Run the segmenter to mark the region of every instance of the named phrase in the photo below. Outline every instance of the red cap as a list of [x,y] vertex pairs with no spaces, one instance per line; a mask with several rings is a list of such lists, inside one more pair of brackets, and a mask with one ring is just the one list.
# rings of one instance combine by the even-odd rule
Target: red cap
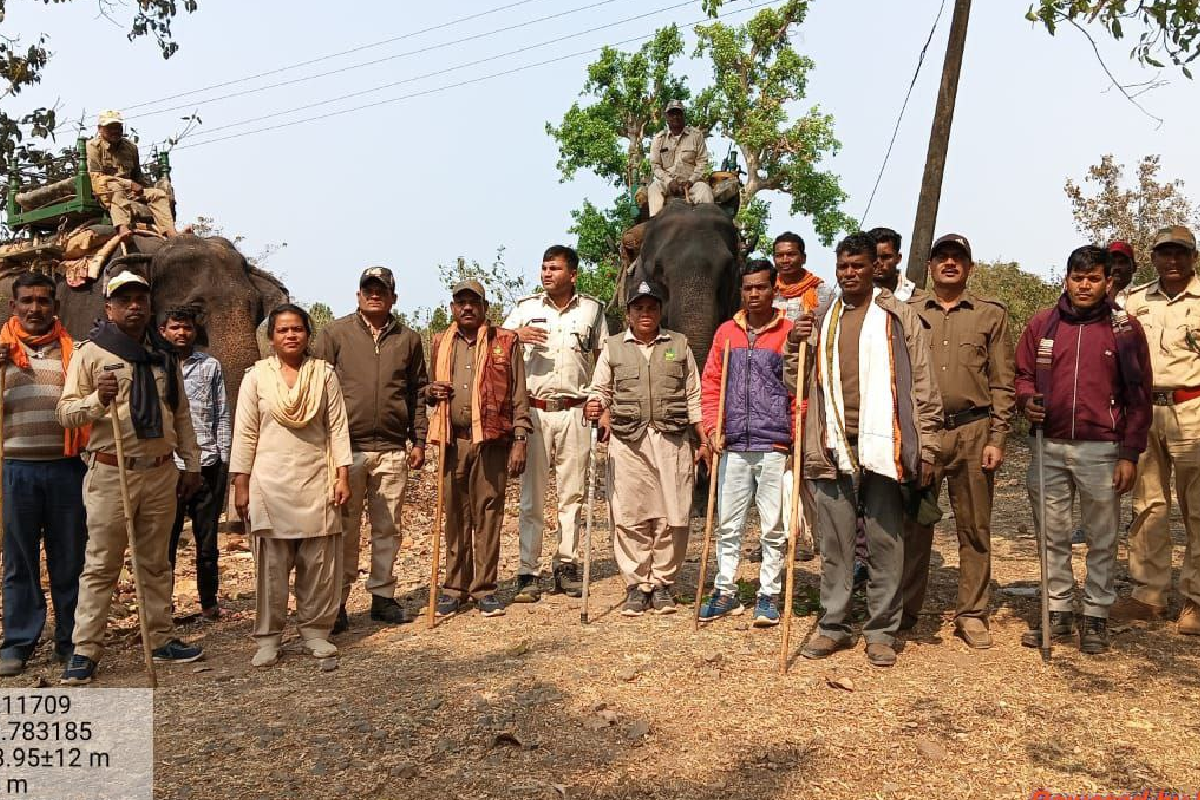
[[1134,253],[1131,245],[1127,242],[1120,240],[1114,240],[1108,247],[1108,251],[1111,253],[1120,253],[1132,260],[1134,259]]

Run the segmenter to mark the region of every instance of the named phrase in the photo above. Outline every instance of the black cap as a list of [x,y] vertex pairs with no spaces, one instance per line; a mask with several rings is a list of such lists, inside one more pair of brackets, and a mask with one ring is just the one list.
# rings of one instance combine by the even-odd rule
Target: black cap
[[393,274],[391,270],[385,267],[379,266],[374,266],[366,269],[361,274],[359,284],[360,288],[364,286],[370,281],[374,280],[383,283],[390,292],[395,293],[395,282]]
[[643,279],[637,286],[627,301],[626,308],[637,300],[643,297],[650,297],[655,299],[662,303],[664,299],[661,289],[656,285]]
[[960,247],[965,251],[968,259],[973,261],[970,244],[966,237],[958,234],[947,234],[940,237],[933,243],[930,253],[930,258],[942,247],[948,245],[952,245]]

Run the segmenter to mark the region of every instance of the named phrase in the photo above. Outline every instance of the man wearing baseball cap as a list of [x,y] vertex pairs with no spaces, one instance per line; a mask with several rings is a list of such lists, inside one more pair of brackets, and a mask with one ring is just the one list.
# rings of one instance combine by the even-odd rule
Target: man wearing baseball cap
[[395,599],[396,581],[394,567],[402,536],[402,510],[409,469],[418,470],[424,465],[427,424],[424,395],[428,379],[420,335],[396,319],[392,311],[397,298],[393,272],[385,266],[371,266],[360,274],[356,311],[325,326],[314,340],[313,355],[333,364],[345,399],[353,458],[349,473],[351,496],[343,511],[341,604],[332,633],[339,634],[348,628],[347,602],[359,574],[360,527],[365,506],[370,530],[371,556],[366,588],[371,597],[371,620],[395,625],[410,621],[403,606]]
[[446,443],[445,486],[446,578],[437,605],[437,616],[456,615],[472,598],[483,617],[503,616],[506,605],[496,596],[501,528],[504,514],[506,477],[519,477],[525,469],[527,437],[532,427],[522,354],[517,332],[488,323],[485,289],[478,280],[462,280],[452,288],[452,325],[432,341],[433,378],[426,392],[428,405],[436,405],[429,428],[429,441]]
[[714,202],[712,190],[708,183],[709,159],[704,132],[686,124],[683,102],[675,98],[666,105],[665,112],[667,126],[655,135],[651,143],[650,158],[654,177],[647,190],[650,217],[657,215],[669,196],[684,196],[693,204]]
[[1130,287],[1137,270],[1137,266],[1132,247],[1127,241],[1115,240],[1109,244],[1108,249],[1112,264],[1112,277],[1109,292],[1109,297],[1117,307],[1124,309],[1130,291]]
[[689,513],[694,483],[694,467],[700,458],[687,431],[694,428],[698,441],[703,442],[700,375],[685,335],[661,328],[663,292],[654,282],[642,280],[627,301],[628,330],[608,338],[595,367],[584,415],[612,431],[609,440],[611,503],[614,525],[615,560],[628,589],[622,615],[636,617],[651,609],[656,614],[672,614],[677,608],[670,590],[687,551]]
[[1176,626],[1180,634],[1200,635],[1200,520],[1197,516],[1200,505],[1200,278],[1196,277],[1197,248],[1193,232],[1180,224],[1160,228],[1154,239],[1150,258],[1159,278],[1130,292],[1126,307],[1127,315],[1141,323],[1151,344],[1153,414],[1147,447],[1140,461],[1134,493],[1135,516],[1129,535],[1129,572],[1134,588],[1131,597],[1117,601],[1110,618],[1151,620],[1163,618],[1170,600],[1172,568],[1172,543],[1169,520],[1172,472],[1187,538],[1179,585],[1183,605]]
[[[74,652],[61,678],[64,685],[90,683],[103,650],[110,603],[123,566],[126,546],[135,546],[144,591],[139,615],[145,615],[154,661],[183,663],[201,659],[202,649],[173,637],[171,611],[173,577],[169,554],[170,536],[179,497],[186,499],[201,485],[200,455],[182,375],[174,350],[152,323],[150,287],[145,277],[125,270],[109,280],[105,288],[107,321],[99,322],[69,364],[56,416],[64,428],[92,427],[85,458],[90,468],[84,484],[88,539],[73,632]],[[126,472],[135,542],[128,542],[120,476]],[[111,419],[117,413],[125,463],[121,470]],[[176,468],[173,453],[183,461],[183,471]]]
[[124,136],[123,119],[119,111],[104,111],[99,115],[97,135],[88,141],[86,146],[87,168],[95,195],[108,209],[113,222],[121,235],[128,235],[132,229],[135,202],[141,202],[150,209],[157,232],[168,238],[177,235],[169,193],[161,189],[148,186],[146,178],[143,174],[137,145]]

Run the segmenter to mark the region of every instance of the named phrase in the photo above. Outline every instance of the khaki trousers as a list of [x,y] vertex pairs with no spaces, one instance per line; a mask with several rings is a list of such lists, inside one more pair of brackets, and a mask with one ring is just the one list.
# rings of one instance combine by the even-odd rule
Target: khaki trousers
[[[987,443],[990,430],[990,419],[984,418],[954,429],[941,432],[941,454],[935,466],[934,485],[939,493],[943,479],[947,482],[950,502],[954,515],[959,548],[959,574],[956,616],[987,620],[990,588],[990,523],[994,493],[994,474],[982,471],[982,452]],[[901,584],[903,611],[906,615],[917,616],[925,600],[934,530],[932,526],[920,526],[906,516],[904,539],[904,572]]]
[[507,464],[510,447],[507,442],[494,442],[475,445],[468,440],[454,439],[447,446],[446,503],[446,575],[443,588],[444,594],[464,601],[471,597],[478,599],[494,593],[497,587],[501,527],[503,522]]
[[[648,187],[647,192],[649,211],[651,217],[656,216],[664,205],[667,195],[666,186],[657,180],[653,180]],[[715,202],[711,187],[707,182],[700,181],[693,183],[688,193],[688,198],[692,204],[709,203]]]
[[673,584],[677,573],[685,558],[688,540],[688,528],[684,526],[669,526],[664,518],[655,518],[632,524],[619,524],[615,525],[614,548],[615,561],[627,586],[638,586],[647,592],[656,586],[669,586]]
[[387,598],[394,598],[396,583],[394,567],[401,541],[401,517],[409,468],[406,450],[380,452],[355,452],[349,471],[350,499],[344,511],[341,562],[340,602],[344,606],[358,577],[362,519],[365,506],[370,530],[370,565],[366,588],[370,594]]
[[1179,590],[1182,597],[1200,604],[1200,449],[1200,400],[1193,400],[1176,406],[1155,406],[1146,450],[1139,460],[1137,481],[1134,491],[1134,519],[1129,535],[1129,567],[1134,599],[1158,606],[1168,606],[1171,585],[1172,545],[1169,524],[1172,472],[1175,479],[1175,490],[1186,534],[1186,544],[1181,570]]
[[279,643],[286,623],[289,592],[289,580],[294,567],[297,627],[303,640],[328,639],[338,612],[339,559],[342,534],[292,538],[251,536],[251,546],[256,564],[256,616],[252,636],[262,644]]
[[110,216],[115,226],[131,226],[135,202],[142,202],[150,209],[156,230],[160,233],[174,228],[174,221],[170,206],[170,196],[163,190],[155,188],[145,188],[140,197],[133,197],[125,187],[118,187],[112,192],[109,209]]
[[523,575],[538,575],[545,529],[544,506],[550,469],[554,468],[557,496],[558,544],[553,563],[578,563],[578,529],[584,495],[591,432],[583,420],[582,406],[571,409],[553,412],[531,409],[533,427],[529,436],[526,467],[522,477],[519,526],[520,534],[520,564],[518,572]]
[[[105,629],[112,599],[125,559],[127,538],[118,467],[93,462],[84,480],[83,492],[88,526],[88,538],[83,570],[79,580],[79,595],[73,635],[74,653],[99,661],[104,648]],[[138,611],[146,617],[151,647],[157,650],[172,638],[171,609],[173,578],[169,555],[170,535],[176,512],[179,472],[170,460],[152,469],[127,471],[139,567],[143,585],[143,607]]]

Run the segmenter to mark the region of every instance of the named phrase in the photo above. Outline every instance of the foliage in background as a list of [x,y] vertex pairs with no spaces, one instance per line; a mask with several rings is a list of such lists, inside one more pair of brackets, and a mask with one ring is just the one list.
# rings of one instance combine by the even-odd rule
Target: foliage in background
[[1021,269],[1016,262],[977,262],[970,275],[969,288],[972,293],[1002,301],[1007,307],[1010,315],[1010,330],[1014,344],[1035,312],[1055,304],[1062,292],[1060,283],[1056,280],[1047,281],[1038,275]]
[[611,209],[601,209],[585,198],[582,208],[571,212],[574,223],[567,231],[577,238],[576,245],[581,261],[577,284],[578,291],[593,296],[607,304],[611,301],[615,293],[616,279],[620,269],[619,246],[622,233],[635,223],[638,208],[623,195],[616,198]]
[[1100,163],[1090,167],[1081,183],[1067,178],[1065,191],[1071,203],[1076,228],[1092,243],[1105,246],[1114,239],[1127,240],[1133,248],[1138,269],[1135,282],[1151,281],[1155,274],[1150,261],[1150,252],[1155,232],[1168,225],[1181,224],[1196,228],[1200,221],[1195,205],[1182,192],[1183,180],[1161,180],[1159,176],[1161,170],[1160,155],[1146,155],[1137,165],[1136,183],[1125,186],[1125,168],[1109,154],[1102,157]]
[[[32,43],[24,44],[19,37],[6,36],[0,31],[0,100],[4,101],[0,106],[0,180],[6,180],[13,162],[24,167],[43,165],[53,156],[47,151],[42,149],[40,143],[53,138],[59,121],[57,108],[46,107],[18,110],[8,97],[19,95],[23,89],[40,83],[52,55],[45,35],[38,36]],[[178,49],[171,28],[173,20],[181,13],[197,11],[197,0],[136,0],[126,39],[131,41],[144,36],[152,36],[156,41],[164,58],[170,58]],[[115,3],[101,0],[99,15],[109,22],[113,21],[109,12],[118,7]],[[101,60],[107,44],[99,40],[93,43]],[[7,0],[0,0],[0,27],[4,23]],[[71,0],[41,0],[47,6]]]
[[511,272],[503,260],[504,246],[497,248],[495,259],[489,266],[484,266],[475,260],[468,262],[464,256],[458,256],[453,264],[439,266],[440,281],[447,290],[447,306],[450,300],[449,291],[460,281],[471,279],[479,281],[484,288],[489,306],[487,314],[488,321],[495,325],[500,325],[507,314],[521,297],[532,292],[532,286],[523,275]]
[[1052,36],[1063,22],[1081,28],[1088,24],[1098,24],[1115,40],[1124,40],[1127,27],[1137,31],[1137,40],[1130,55],[1145,66],[1163,67],[1165,62],[1178,66],[1186,77],[1191,78],[1192,74],[1188,66],[1197,56],[1195,46],[1200,35],[1200,5],[1194,0],[1040,0],[1030,7],[1026,17],[1031,21],[1042,22]]
[[314,337],[324,327],[335,319],[332,309],[325,302],[315,302],[306,306],[313,328]]
[[[239,249],[246,237],[241,234],[231,234],[226,232],[223,225],[214,217],[200,215],[190,225],[194,234],[203,237],[225,237]],[[245,255],[246,260],[253,266],[260,269],[265,269],[267,262],[280,251],[288,247],[287,242],[268,242],[254,255]]]

